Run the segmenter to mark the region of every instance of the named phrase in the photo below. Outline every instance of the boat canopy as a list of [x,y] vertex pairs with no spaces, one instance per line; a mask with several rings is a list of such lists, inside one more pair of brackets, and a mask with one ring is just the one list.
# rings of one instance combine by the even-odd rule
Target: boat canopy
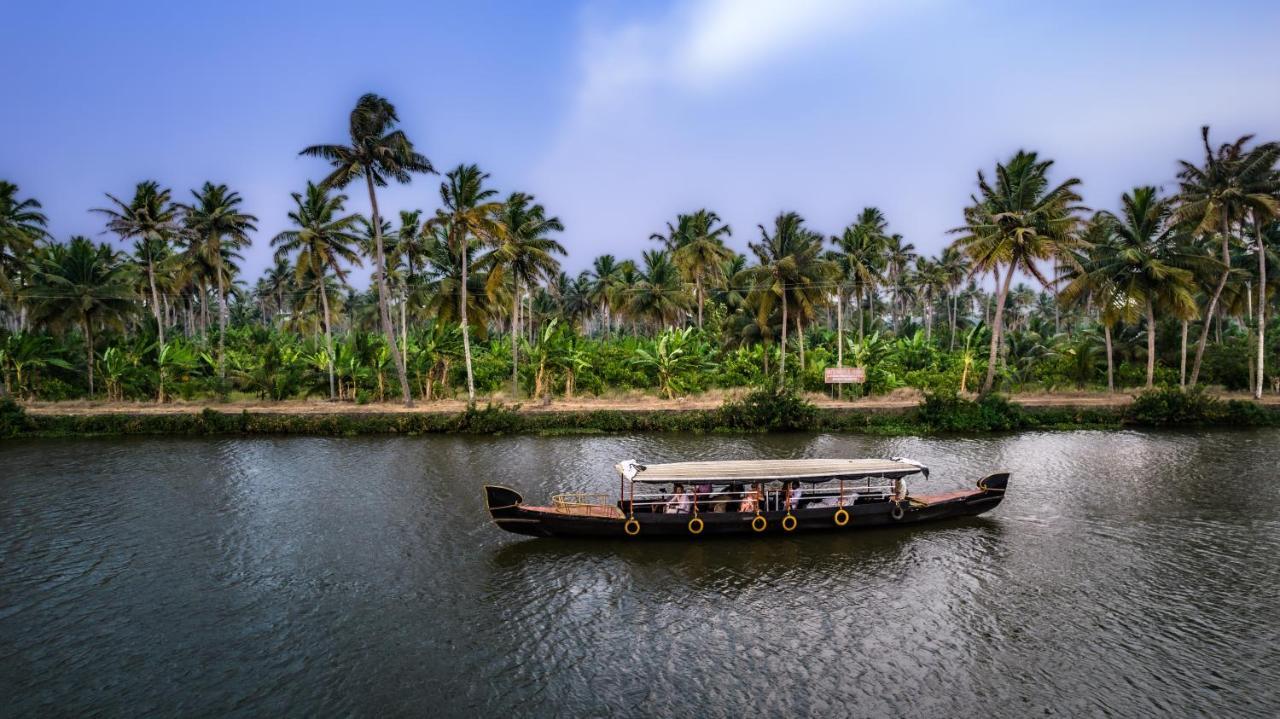
[[928,468],[917,462],[896,457],[891,459],[810,459],[780,460],[705,461],[656,464],[641,464],[633,460],[626,460],[614,466],[624,478],[637,482],[656,483],[691,482],[716,483],[743,483],[788,480],[815,482],[868,477],[898,478],[918,473],[928,476]]

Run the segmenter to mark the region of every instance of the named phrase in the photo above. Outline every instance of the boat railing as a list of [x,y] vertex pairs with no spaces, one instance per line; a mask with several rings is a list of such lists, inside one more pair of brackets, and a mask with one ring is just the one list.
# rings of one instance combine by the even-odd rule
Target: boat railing
[[618,515],[619,510],[608,495],[597,493],[565,493],[552,496],[553,507],[560,513],[587,516],[595,516],[612,517]]
[[[895,490],[890,480],[884,483],[802,488],[796,505],[800,507],[813,506],[845,506],[859,502],[885,500],[894,496]],[[737,507],[748,498],[755,499],[759,511],[772,511],[785,509],[788,501],[786,491],[775,486],[765,489],[762,497],[756,490],[698,492],[689,491],[692,504],[700,511],[740,511]],[[672,495],[663,493],[637,493],[630,498],[629,503],[636,509],[643,511],[661,511],[672,502]]]

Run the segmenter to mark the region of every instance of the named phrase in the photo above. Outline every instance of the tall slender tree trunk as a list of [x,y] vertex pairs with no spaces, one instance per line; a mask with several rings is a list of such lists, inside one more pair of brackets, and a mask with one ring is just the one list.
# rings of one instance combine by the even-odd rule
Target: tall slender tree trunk
[[799,360],[800,372],[802,376],[806,368],[805,357],[803,314],[801,312],[796,318],[799,349]]
[[[836,305],[837,315],[837,367],[843,367],[843,353],[844,335],[843,314],[844,300],[842,287],[837,292],[837,301]],[[836,384],[836,394],[838,399],[842,399],[842,384]]]
[[1154,385],[1154,379],[1156,340],[1156,323],[1154,309],[1154,303],[1149,298],[1146,304],[1147,336],[1147,349],[1148,351],[1146,389],[1153,389]]
[[786,382],[785,369],[786,345],[787,339],[788,309],[786,293],[784,288],[782,295],[782,328],[780,352],[780,382],[784,387]]
[[[991,391],[993,387],[999,350],[1002,344],[1004,306],[1016,265],[1017,264],[1011,261],[1004,281],[999,290],[993,317],[993,329],[987,370],[981,393],[985,395]],[[998,277],[998,270],[993,273]]]
[[701,275],[697,275],[695,279],[696,290],[698,301],[697,325],[699,330],[703,329],[704,298],[701,279]]
[[334,359],[334,351],[331,330],[330,309],[326,289],[322,280],[320,286],[320,292],[323,315],[327,357],[329,389],[329,397],[332,401],[336,397],[335,384]]
[[86,353],[88,377],[88,387],[90,399],[93,399],[95,393],[94,350],[94,345],[91,324],[86,316],[82,315],[81,320],[82,333],[83,333],[86,346]]
[[386,280],[386,266],[380,218],[372,176],[366,173],[366,182],[371,204],[371,218],[374,234],[376,254],[375,258],[380,318],[383,332],[393,356],[402,393],[403,402],[406,407],[413,407],[414,403],[407,378],[405,363],[397,345],[394,329],[389,315],[388,298],[388,290]]
[[518,367],[519,309],[521,304],[520,299],[520,283],[517,279],[515,283],[515,289],[512,306],[512,326],[511,331],[512,353],[512,395],[513,399],[518,398],[519,391],[518,384]]
[[407,366],[407,349],[408,345],[407,332],[407,307],[408,295],[407,290],[401,298],[400,309],[401,337],[401,354],[402,362]]
[[464,355],[467,380],[468,400],[471,405],[475,403],[475,395],[471,351],[469,337],[469,325],[467,317],[467,292],[468,270],[466,238],[465,233],[459,240],[459,246],[461,257],[460,317],[464,348]]
[[1229,228],[1228,215],[1224,210],[1222,221],[1222,258],[1224,265],[1223,273],[1220,278],[1204,314],[1204,320],[1192,369],[1189,385],[1194,388],[1197,384],[1210,329],[1210,323],[1213,318],[1220,297],[1227,283],[1230,271]]
[[1187,360],[1188,338],[1189,321],[1184,318],[1181,322],[1181,341],[1180,364],[1180,388],[1185,389],[1187,376]]
[[857,292],[859,325],[858,326],[858,335],[859,343],[861,344],[864,338],[864,311],[863,296],[864,292],[863,288],[859,285]]
[[1112,340],[1111,327],[1109,323],[1104,323],[1104,335],[1107,366],[1107,390],[1110,394],[1115,391],[1114,380],[1113,345]]
[[153,311],[157,325],[158,339],[160,346],[164,346],[165,340],[164,327],[165,323],[155,280],[153,262],[148,258],[147,267],[148,278],[152,297]]
[[1264,239],[1262,219],[1256,210],[1254,216],[1254,224],[1257,241],[1257,251],[1259,267],[1257,325],[1257,347],[1256,380],[1254,395],[1255,399],[1262,400],[1263,386],[1265,378],[1265,341],[1266,319],[1266,248]]
[[[219,322],[218,363],[219,378],[221,382],[225,383],[226,376],[225,359],[225,339],[227,320],[227,307],[225,285],[220,249],[217,248],[219,258],[217,270],[218,278]],[[219,391],[226,391],[224,387]]]

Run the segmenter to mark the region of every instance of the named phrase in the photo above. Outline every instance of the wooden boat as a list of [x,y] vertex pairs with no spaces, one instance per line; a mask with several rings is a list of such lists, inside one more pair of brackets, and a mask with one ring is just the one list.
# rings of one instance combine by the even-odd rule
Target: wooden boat
[[773,534],[808,531],[847,531],[979,515],[996,507],[1003,498],[1010,475],[1006,472],[993,473],[978,481],[974,489],[935,494],[911,494],[905,480],[915,474],[928,478],[928,468],[912,459],[823,459],[687,462],[644,465],[629,459],[614,466],[619,474],[619,494],[616,501],[603,494],[575,493],[555,495],[548,505],[528,505],[514,488],[486,485],[486,508],[501,529],[528,536],[640,538]]

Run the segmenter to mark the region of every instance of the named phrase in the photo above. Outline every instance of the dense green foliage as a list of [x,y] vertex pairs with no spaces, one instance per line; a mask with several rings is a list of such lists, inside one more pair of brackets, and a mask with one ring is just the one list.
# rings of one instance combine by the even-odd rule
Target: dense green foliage
[[[780,212],[740,254],[726,244],[734,229],[708,208],[679,215],[635,261],[602,254],[575,277],[560,271],[562,221],[524,191],[501,195],[478,166],[463,163],[443,175],[436,210],[379,211],[376,188],[436,171],[400,128],[396,109],[386,99],[366,94],[350,113],[350,144],[309,145],[302,154],[329,162],[328,175],[295,194],[290,229],[272,238],[275,264],[250,287],[239,268],[258,219],[241,211],[242,197],[227,185],[204,183],[185,205],[157,181],[140,181],[131,196],[106,195],[105,229],[130,246],[50,238],[39,202],[0,180],[0,374],[5,392],[26,400],[106,399],[119,402],[254,397],[268,401],[317,396],[352,403],[441,399],[549,402],[554,396],[645,394],[669,399],[724,388],[786,388],[749,396],[722,426],[778,429],[819,421],[789,400],[794,393],[834,391],[823,382],[823,370],[836,365],[865,367],[867,383],[843,388],[846,397],[917,388],[930,396],[923,411],[930,427],[1000,429],[1032,422],[990,397],[972,406],[960,399],[971,393],[1216,386],[1231,390],[1280,391],[1280,332],[1275,289],[1280,286],[1280,144],[1244,138],[1214,148],[1204,131],[1204,160],[1181,163],[1176,195],[1144,185],[1122,195],[1118,212],[1085,213],[1075,178],[1053,179],[1053,162],[1021,149],[978,178],[954,242],[935,257],[920,255],[877,208],[866,208],[829,236],[794,212]],[[344,188],[368,190],[369,216],[349,212]],[[348,283],[358,265],[373,270],[372,288],[361,292]],[[481,427],[501,422],[496,408],[467,417]]]

